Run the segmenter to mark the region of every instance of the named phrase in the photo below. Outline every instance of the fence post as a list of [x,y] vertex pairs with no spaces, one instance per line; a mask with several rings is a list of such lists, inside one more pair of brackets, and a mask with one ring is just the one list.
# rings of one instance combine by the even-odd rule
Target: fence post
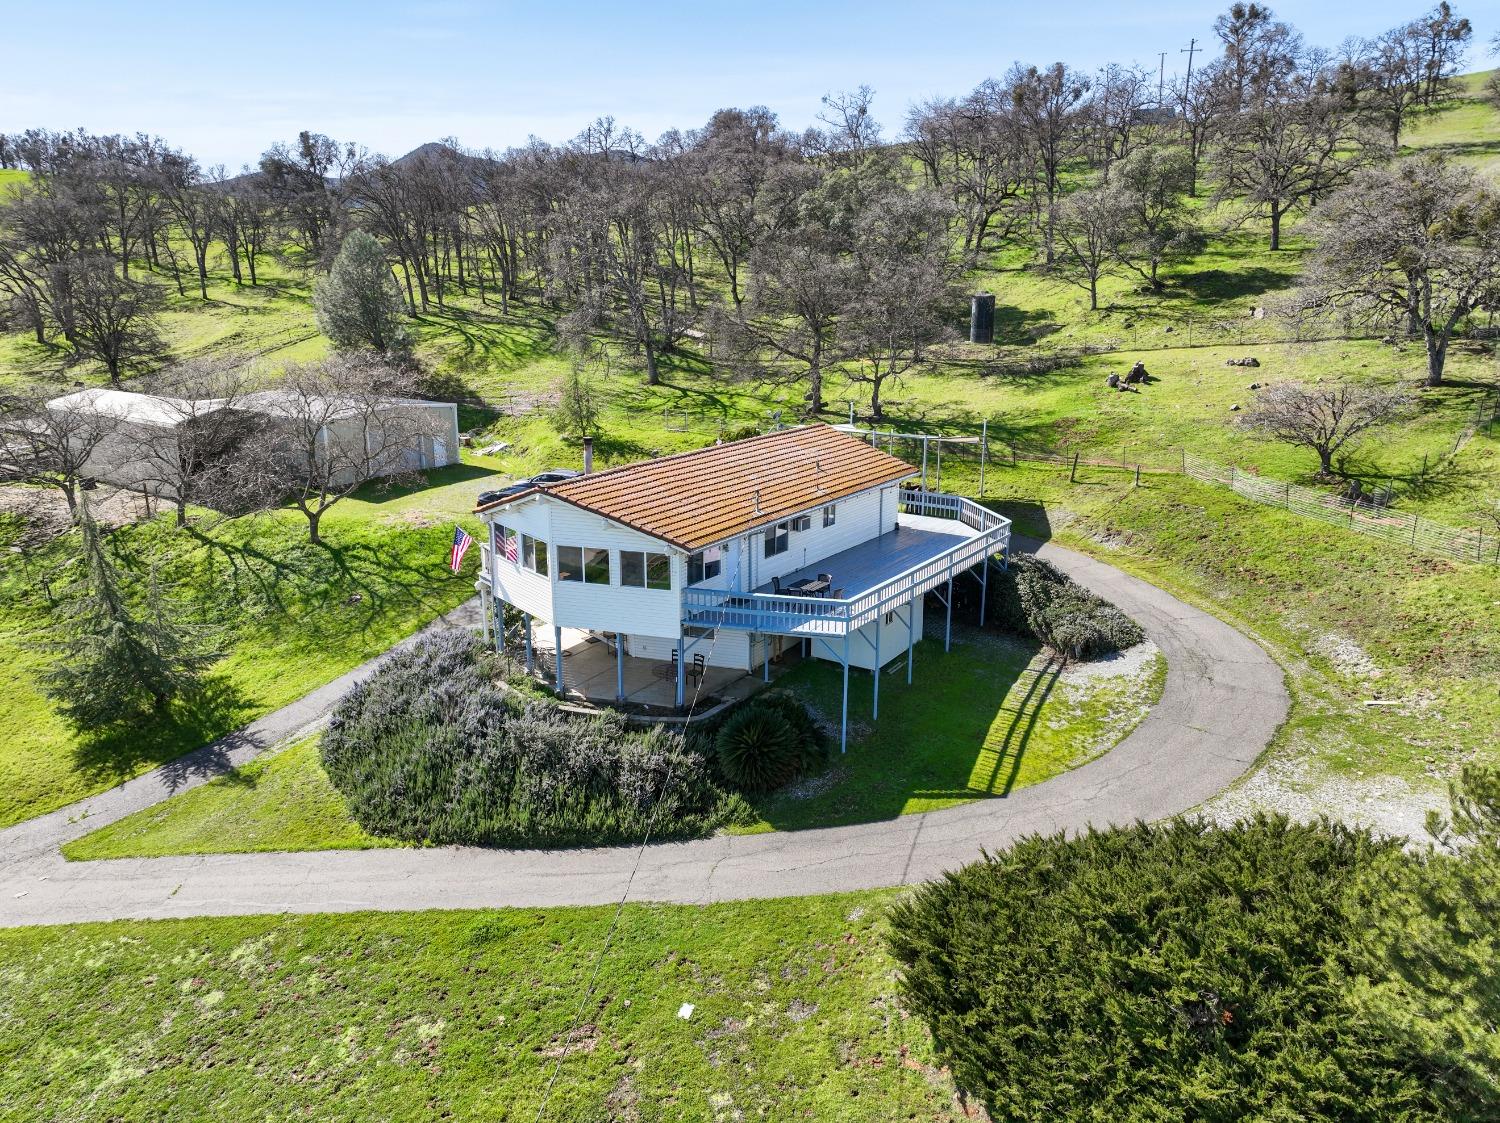
[[1287,510],[1290,510],[1290,493],[1291,485],[1288,481],[1285,486],[1285,506]]
[[1017,466],[1017,455],[1015,445],[1009,445],[1010,457],[1010,464],[1013,469]]
[[1228,485],[1231,491],[1233,491],[1235,482],[1235,468],[1232,463],[1229,467],[1229,474]]
[[1136,464],[1134,478],[1134,486],[1138,488],[1140,485],[1141,465]]
[[1412,526],[1410,546],[1411,550],[1415,551],[1415,547],[1417,532],[1418,520],[1418,516],[1414,511],[1412,518]]
[[1181,474],[1185,475],[1187,474],[1186,459],[1186,450],[1184,445],[1181,451],[1182,463]]
[[1079,453],[1075,450],[1072,460],[1070,471],[1070,483],[1076,482],[1076,470],[1079,457]]
[[987,419],[982,419],[980,455],[979,494],[982,499],[985,489],[985,473],[987,457]]

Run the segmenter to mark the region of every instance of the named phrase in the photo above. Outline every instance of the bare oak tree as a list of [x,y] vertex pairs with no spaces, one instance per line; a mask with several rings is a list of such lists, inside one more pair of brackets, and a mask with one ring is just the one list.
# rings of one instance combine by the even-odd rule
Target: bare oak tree
[[254,411],[259,422],[240,462],[246,472],[255,473],[256,490],[264,502],[288,502],[307,518],[310,542],[321,543],[320,520],[332,506],[359,488],[377,479],[390,487],[413,482],[421,477],[420,449],[424,441],[440,435],[428,411],[412,400],[409,372],[361,356],[335,355],[315,364],[286,367],[274,390],[254,392],[241,399],[243,408]]
[[1319,456],[1321,477],[1334,476],[1333,458],[1358,435],[1396,419],[1410,405],[1411,397],[1405,389],[1344,382],[1307,385],[1293,383],[1275,384],[1259,392],[1255,402],[1243,417],[1242,424],[1266,438],[1311,449]]
[[91,475],[90,462],[115,437],[120,419],[92,408],[84,401],[50,403],[48,394],[40,389],[0,395],[0,481],[50,487],[61,492],[75,521],[78,516],[81,484]]
[[1366,169],[1314,211],[1311,227],[1318,244],[1297,301],[1304,310],[1340,314],[1424,339],[1427,358],[1427,385],[1441,384],[1450,340],[1464,318],[1479,309],[1500,307],[1500,193],[1463,166],[1449,163],[1440,153],[1403,160],[1390,167]]

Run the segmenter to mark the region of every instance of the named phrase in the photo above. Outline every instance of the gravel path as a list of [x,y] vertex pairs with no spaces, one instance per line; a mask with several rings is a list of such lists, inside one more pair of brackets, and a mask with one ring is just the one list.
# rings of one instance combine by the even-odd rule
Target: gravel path
[[[1215,618],[1101,561],[1049,544],[1036,551],[1137,619],[1168,660],[1167,681],[1161,702],[1117,748],[1079,769],[997,799],[857,826],[709,839],[636,848],[527,851],[445,848],[199,856],[67,863],[56,851],[62,843],[241,763],[274,741],[318,721],[348,682],[370,670],[369,664],[219,745],[69,808],[0,832],[0,925],[67,923],[105,919],[260,913],[612,904],[628,889],[632,899],[692,903],[876,888],[923,881],[1027,834],[1108,826],[1164,817],[1195,808],[1247,771],[1285,717],[1290,704],[1278,665],[1252,641]],[[913,689],[922,689],[921,666]]]

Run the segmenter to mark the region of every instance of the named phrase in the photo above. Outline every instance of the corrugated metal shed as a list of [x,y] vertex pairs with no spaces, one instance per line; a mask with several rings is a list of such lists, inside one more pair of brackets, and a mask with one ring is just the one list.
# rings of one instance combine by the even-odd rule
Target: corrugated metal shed
[[691,551],[716,543],[745,531],[908,476],[913,467],[825,424],[794,428],[616,468],[506,497],[478,509],[486,512],[541,492]]

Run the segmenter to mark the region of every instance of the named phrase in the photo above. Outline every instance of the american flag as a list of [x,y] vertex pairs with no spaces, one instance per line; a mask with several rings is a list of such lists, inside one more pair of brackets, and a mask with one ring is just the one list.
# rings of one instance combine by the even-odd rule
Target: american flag
[[473,542],[473,538],[460,526],[456,526],[450,554],[450,569],[455,573],[459,572],[464,556]]
[[503,557],[508,561],[514,563],[519,562],[519,534],[501,527],[500,534]]

